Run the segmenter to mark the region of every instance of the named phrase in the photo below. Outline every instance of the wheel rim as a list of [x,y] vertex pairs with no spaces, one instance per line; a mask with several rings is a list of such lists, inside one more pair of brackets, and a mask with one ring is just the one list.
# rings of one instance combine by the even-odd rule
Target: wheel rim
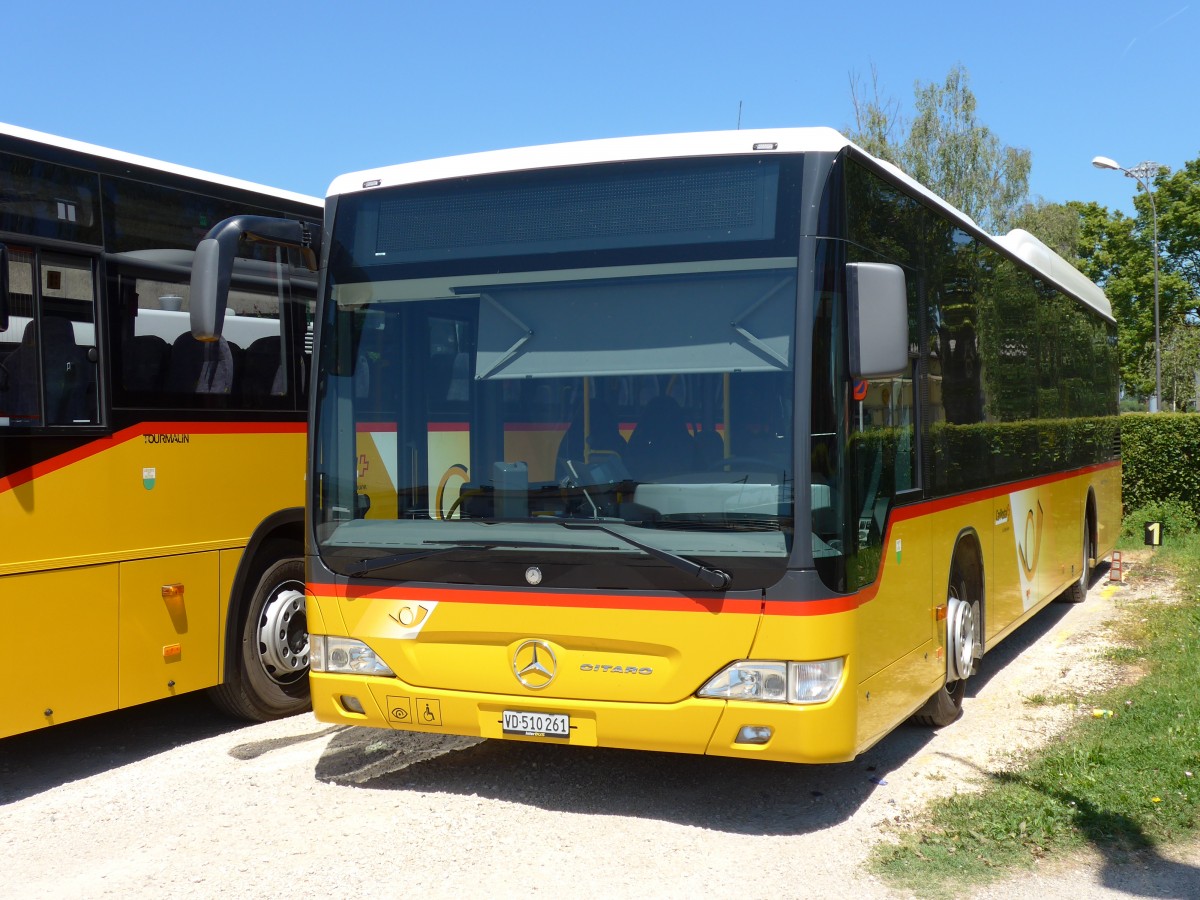
[[975,611],[974,604],[959,597],[953,588],[948,599],[947,622],[947,673],[948,681],[953,682],[967,678],[972,672],[976,655],[975,620]]
[[305,675],[309,665],[309,644],[304,593],[288,583],[278,587],[265,605],[260,619],[258,636],[261,662],[268,677],[280,684],[288,684]]
[[1081,572],[1079,583],[1081,592],[1085,594],[1089,586],[1089,559],[1091,556],[1091,546],[1090,533],[1085,523],[1084,532],[1083,549],[1081,567]]

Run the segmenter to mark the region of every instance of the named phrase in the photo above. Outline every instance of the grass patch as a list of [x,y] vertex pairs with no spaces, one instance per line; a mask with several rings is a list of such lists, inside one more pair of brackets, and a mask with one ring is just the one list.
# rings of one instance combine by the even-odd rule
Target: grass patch
[[1181,582],[1181,603],[1130,602],[1120,638],[1131,648],[1115,658],[1138,665],[1147,674],[1135,684],[1117,688],[1092,699],[1096,707],[1113,711],[1113,715],[1081,718],[1063,739],[1027,758],[1020,770],[994,774],[983,793],[949,797],[934,804],[917,831],[901,832],[898,843],[875,848],[873,869],[895,883],[929,894],[934,884],[951,895],[955,886],[989,880],[1015,866],[1031,867],[1037,859],[1091,845],[1107,852],[1146,849],[1194,836],[1200,828],[1200,693],[1194,688],[1200,664],[1200,536],[1191,533],[1156,552],[1152,568],[1158,577],[1174,576]]
[[1119,665],[1127,666],[1141,663],[1145,657],[1145,652],[1138,646],[1118,646],[1104,649],[1101,654],[1104,659]]
[[1037,707],[1047,707],[1065,705],[1074,705],[1079,702],[1077,697],[1064,694],[1051,694],[1037,693],[1023,698],[1026,705]]

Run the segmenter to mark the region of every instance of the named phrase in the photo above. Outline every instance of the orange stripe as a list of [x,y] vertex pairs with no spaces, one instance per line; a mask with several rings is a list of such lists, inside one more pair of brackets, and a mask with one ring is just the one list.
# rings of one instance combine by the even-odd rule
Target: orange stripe
[[75,448],[5,477],[0,477],[0,494],[41,477],[109,451],[123,443],[135,440],[147,434],[237,434],[241,435],[306,433],[306,425],[302,422],[217,423],[211,422],[144,422],[87,442]]
[[[342,599],[424,600],[512,606],[617,609],[793,616],[832,615],[851,611],[872,601],[878,593],[879,585],[877,580],[861,590],[847,595],[816,599],[766,600],[706,596],[579,594],[540,593],[498,589],[460,588],[449,586],[437,588],[408,588],[391,585],[348,584],[340,591],[338,586],[310,583],[307,588],[316,594],[332,593]],[[892,524],[996,498],[1017,491],[1054,483],[1120,465],[1119,460],[1014,483],[907,505],[893,510],[882,545],[889,546]]]
[[492,605],[594,609],[620,609],[715,613],[719,612],[760,613],[763,602],[757,598],[732,598],[720,596],[644,595],[623,594],[553,593],[491,589],[429,588],[413,588],[391,585],[364,585],[356,583],[347,585],[340,591],[337,586],[310,584],[307,588],[315,593],[326,594],[332,589],[335,596],[349,600],[373,599],[452,602]]
[[1007,495],[1013,492],[1039,487],[1067,480],[1120,465],[1120,460],[1095,464],[1072,470],[1039,477],[1033,479],[980,489],[966,493],[897,507],[888,521],[902,521],[959,507]]

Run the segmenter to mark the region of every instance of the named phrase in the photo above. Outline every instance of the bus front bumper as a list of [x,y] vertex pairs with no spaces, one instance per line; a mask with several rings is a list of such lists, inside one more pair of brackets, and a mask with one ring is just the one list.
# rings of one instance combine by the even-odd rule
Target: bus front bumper
[[[826,703],[811,705],[742,702],[690,697],[673,704],[589,701],[415,688],[398,679],[312,672],[310,678],[314,714],[319,721],[438,734],[724,756],[804,763],[844,762],[856,756],[856,711],[853,691],[841,691]],[[566,738],[505,731],[505,712],[567,717]]]

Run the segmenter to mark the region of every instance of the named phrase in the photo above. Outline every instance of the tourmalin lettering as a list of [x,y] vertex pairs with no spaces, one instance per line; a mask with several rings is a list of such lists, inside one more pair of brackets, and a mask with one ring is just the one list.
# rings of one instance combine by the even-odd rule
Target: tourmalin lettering
[[143,436],[145,444],[186,444],[190,443],[191,435],[184,433],[163,433],[159,434],[146,434]]

